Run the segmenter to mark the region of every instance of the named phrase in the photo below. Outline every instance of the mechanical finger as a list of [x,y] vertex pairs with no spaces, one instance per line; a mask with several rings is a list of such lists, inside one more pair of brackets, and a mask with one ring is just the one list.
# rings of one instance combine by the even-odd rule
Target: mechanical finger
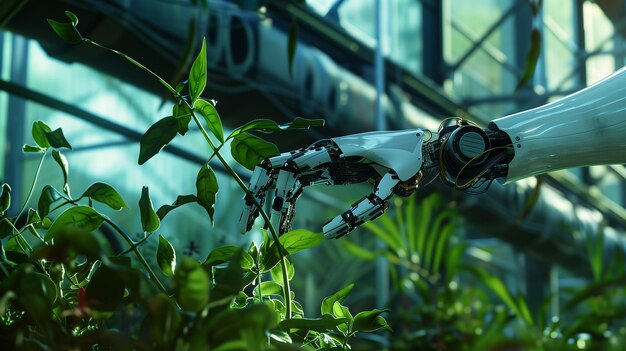
[[289,215],[289,213],[292,209],[292,199],[297,188],[301,188],[294,172],[283,169],[281,169],[278,174],[275,187],[275,192],[270,214],[270,222],[274,229],[278,231],[279,234],[284,234],[285,223]]
[[393,193],[394,188],[400,181],[396,173],[391,171],[384,175],[374,192],[364,197],[352,205],[350,209],[326,223],[323,227],[324,236],[328,239],[336,239],[347,234],[359,226],[367,221],[372,220],[384,213],[388,206],[387,201]]
[[[265,192],[271,187],[274,180],[274,171],[268,162],[264,161],[255,168],[251,177],[248,188],[251,194],[261,206],[265,203]],[[240,216],[239,223],[240,232],[243,234],[250,230],[255,220],[259,213],[258,208],[255,206],[254,201],[248,193],[244,197],[244,208]]]

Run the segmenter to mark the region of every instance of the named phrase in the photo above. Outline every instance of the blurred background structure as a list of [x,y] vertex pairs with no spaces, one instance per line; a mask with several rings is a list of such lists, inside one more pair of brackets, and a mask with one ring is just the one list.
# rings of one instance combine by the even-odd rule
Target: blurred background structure
[[[592,84],[624,66],[626,57],[626,2],[618,0],[545,0],[535,14],[529,0],[310,0],[306,1],[254,0],[2,0],[0,8],[0,180],[12,184],[16,204],[24,200],[32,180],[23,176],[40,161],[22,153],[20,146],[30,141],[30,126],[35,119],[63,128],[74,149],[66,154],[72,167],[72,188],[81,189],[97,179],[113,184],[124,195],[128,204],[136,204],[142,185],[149,185],[155,206],[173,202],[178,194],[194,193],[197,166],[205,162],[209,150],[198,149],[200,134],[195,129],[142,167],[137,166],[138,140],[145,130],[172,109],[164,90],[127,62],[93,47],[65,44],[50,30],[45,18],[64,19],[64,9],[78,14],[80,33],[104,45],[123,51],[175,84],[189,65],[206,36],[209,73],[205,96],[219,101],[217,107],[227,129],[251,119],[265,117],[286,122],[297,116],[326,119],[328,126],[304,132],[292,132],[274,140],[282,151],[306,146],[317,139],[378,129],[435,128],[444,117],[461,116],[484,126],[493,119],[549,102]],[[550,294],[554,313],[559,313],[558,287],[575,286],[592,275],[586,245],[601,235],[604,254],[626,251],[626,169],[623,164],[562,171],[504,186],[496,184],[485,194],[470,197],[435,183],[417,194],[417,213],[422,199],[434,192],[441,194],[441,202],[451,204],[464,220],[460,230],[470,246],[469,259],[500,274],[512,290],[523,292],[534,310]],[[202,259],[212,247],[245,242],[236,229],[242,195],[235,185],[226,182],[220,186],[215,228],[211,226],[203,209],[190,207],[173,212],[160,230],[182,253]],[[315,266],[297,286],[312,302],[341,287],[347,275],[354,274],[349,251],[341,240],[329,242],[303,259]],[[361,188],[306,189],[294,226],[315,230],[369,190]],[[362,297],[385,303],[391,289],[384,262],[363,273]],[[529,54],[541,50],[530,80],[521,89],[516,89],[529,63]],[[363,229],[350,235],[349,241],[356,246],[372,242],[372,234]],[[291,73],[288,55],[291,31],[297,30],[297,44]],[[337,277],[323,276],[327,269],[317,259],[331,255]],[[111,213],[124,226],[139,233],[140,223],[126,223],[124,214]],[[44,164],[44,178],[61,177],[54,164]],[[531,40],[534,29],[540,36]]]

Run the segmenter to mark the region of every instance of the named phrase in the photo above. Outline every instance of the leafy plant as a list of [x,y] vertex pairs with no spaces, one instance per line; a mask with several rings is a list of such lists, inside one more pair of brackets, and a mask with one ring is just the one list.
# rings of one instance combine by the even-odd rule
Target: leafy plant
[[[42,154],[27,200],[14,217],[6,215],[11,208],[10,186],[4,183],[0,197],[0,325],[3,343],[6,347],[21,349],[97,349],[264,350],[288,350],[297,349],[340,350],[349,348],[349,339],[357,333],[389,328],[380,310],[364,311],[352,316],[347,307],[340,304],[347,293],[343,291],[326,299],[334,300],[333,309],[321,308],[321,318],[307,318],[289,285],[296,271],[288,256],[321,244],[324,235],[300,229],[277,234],[260,204],[255,203],[267,226],[262,245],[251,244],[247,249],[229,246],[214,248],[202,263],[188,257],[177,258],[177,252],[164,236],[159,236],[155,257],[146,257],[140,248],[156,231],[169,212],[188,203],[196,203],[205,209],[211,223],[219,191],[216,174],[208,163],[214,156],[222,163],[228,175],[249,195],[247,187],[219,152],[226,143],[231,141],[231,154],[243,167],[252,168],[261,160],[277,152],[277,147],[250,132],[270,133],[322,125],[324,120],[296,119],[291,123],[281,125],[269,120],[255,120],[235,129],[225,137],[214,101],[202,98],[207,75],[205,42],[190,69],[188,80],[174,88],[140,63],[118,51],[104,47],[82,36],[77,28],[78,17],[66,11],[69,23],[47,20],[57,34],[70,43],[86,43],[108,51],[129,61],[163,85],[175,98],[171,116],[164,117],[149,128],[141,139],[138,164],[146,163],[178,135],[184,136],[193,120],[213,152],[198,172],[195,194],[181,195],[172,203],[155,210],[147,187],[143,187],[139,204],[144,239],[135,242],[118,224],[96,209],[95,202],[120,211],[128,207],[121,194],[108,184],[95,182],[78,197],[71,196],[68,162],[60,149],[72,149],[61,129],[54,130],[42,121],[33,123],[32,134],[36,145],[25,145],[23,151]],[[49,152],[61,169],[64,183],[62,192],[47,184],[43,189],[36,207],[28,209],[25,222],[22,215],[29,203],[43,163]],[[105,251],[98,231],[103,224],[110,226],[128,244],[128,249],[117,256]],[[158,275],[152,267],[161,268]]]
[[[391,264],[390,269],[394,290],[390,301],[392,310],[401,311],[391,316],[394,325],[403,326],[392,340],[391,350],[440,350],[444,349],[465,350],[493,350],[526,346],[526,342],[507,337],[504,332],[506,328],[510,328],[516,317],[524,321],[524,325],[531,326],[533,322],[524,299],[520,296],[513,296],[503,282],[496,276],[479,267],[466,265],[463,260],[468,244],[459,238],[458,229],[463,222],[452,204],[443,205],[441,195],[434,194],[416,201],[415,195],[402,199],[397,199],[388,213],[380,217],[375,223],[369,222],[364,225],[365,230],[371,233],[385,245],[381,248],[368,249],[345,240],[346,248],[359,258],[371,261],[384,256]],[[493,304],[493,295],[499,298],[505,306]],[[478,280],[481,284],[469,283]],[[485,286],[492,294],[485,292]]]

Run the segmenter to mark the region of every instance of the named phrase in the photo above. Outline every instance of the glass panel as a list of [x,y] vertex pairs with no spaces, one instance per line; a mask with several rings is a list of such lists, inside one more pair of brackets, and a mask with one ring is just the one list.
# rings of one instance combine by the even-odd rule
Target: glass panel
[[[4,172],[6,153],[8,152],[5,137],[7,132],[6,127],[8,119],[7,112],[8,114],[8,103],[9,95],[1,90],[0,93],[0,180],[5,178]],[[0,47],[2,50],[0,53],[0,79],[7,81],[10,79],[11,51],[11,37],[10,33],[0,31],[1,40],[0,41]]]
[[590,85],[602,79],[611,74],[615,71],[615,61],[612,55],[605,54],[603,55],[596,55],[591,57],[586,61],[587,73],[587,84]]
[[[466,55],[491,27],[498,22],[513,3],[512,1],[494,1],[485,0],[476,2],[445,1],[444,6],[444,59],[449,65],[458,66],[451,81],[445,84],[446,90],[450,93],[465,98],[489,98],[495,95],[507,95],[511,93],[517,81],[516,75],[517,71],[512,60],[514,56],[515,44],[511,38],[515,37],[515,22],[512,16],[505,19],[500,24],[467,58]],[[511,111],[513,105],[507,102],[503,103],[490,102],[478,104],[474,106],[481,114],[494,117],[501,116]],[[480,16],[475,15],[480,12]]]
[[614,36],[614,28],[610,20],[606,16],[598,5],[590,1],[585,1],[583,5],[585,44],[587,51],[604,50],[611,50],[613,47],[612,39]]
[[390,3],[391,11],[389,21],[389,43],[390,51],[389,55],[392,60],[412,72],[417,73],[421,72],[422,68],[423,43],[422,36],[422,8],[419,2],[412,0],[395,0]]
[[[381,30],[386,42],[384,49],[385,55],[398,64],[414,73],[420,73],[422,62],[422,38],[421,5],[419,1],[409,0],[382,0],[387,16],[387,26]],[[376,44],[376,1],[345,0],[341,2],[338,11],[339,23],[345,30],[363,43],[373,48]],[[327,15],[336,1],[317,1],[306,3],[320,14]]]
[[[445,1],[449,4],[444,5],[444,9],[448,9],[449,13],[446,15],[454,22],[458,22],[458,25],[466,28],[470,28],[476,38],[481,38],[493,24],[498,21],[506,10],[513,4],[513,0],[500,1],[502,0],[480,0],[476,1]],[[447,43],[454,49],[454,54],[450,57],[446,57],[447,60],[453,62],[459,59],[465,52],[465,50],[458,51],[455,47],[457,43],[453,41],[452,43]],[[500,37],[497,35],[492,43],[497,46]],[[449,23],[443,25],[450,25]]]
[[543,45],[546,68],[546,74],[548,89],[549,91],[569,89],[575,87],[575,80],[571,78],[576,77],[577,67],[577,61],[575,53],[558,38],[554,32],[547,30],[543,30],[545,44]]

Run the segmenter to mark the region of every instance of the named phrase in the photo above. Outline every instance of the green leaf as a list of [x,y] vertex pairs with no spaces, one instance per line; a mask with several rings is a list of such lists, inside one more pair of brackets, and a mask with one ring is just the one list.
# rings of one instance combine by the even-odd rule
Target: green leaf
[[243,257],[244,251],[240,248],[233,256],[226,268],[220,268],[214,267],[214,280],[215,284],[212,293],[212,304],[217,304],[228,303],[243,289],[244,285],[248,283],[244,279],[243,271],[241,262]]
[[24,145],[22,149],[23,152],[28,153],[38,153],[43,152],[47,149],[37,146],[29,145]]
[[111,186],[105,183],[100,182],[96,182],[88,187],[88,189],[83,193],[81,197],[88,197],[94,200],[104,204],[115,210],[120,210],[124,208],[128,208],[120,194]]
[[34,140],[38,146],[42,148],[42,149],[46,149],[50,147],[50,144],[45,134],[52,131],[50,127],[46,123],[42,121],[37,121],[33,123],[31,132]]
[[598,281],[602,279],[604,268],[604,262],[606,258],[604,252],[605,244],[604,246],[605,236],[604,231],[607,225],[602,223],[598,227],[596,237],[590,236],[588,237],[585,244],[587,251],[589,262],[591,266],[592,276],[594,281]]
[[348,239],[345,239],[341,241],[348,252],[349,252],[358,258],[363,260],[372,261],[381,256],[377,253],[364,248],[359,245],[352,242]]
[[45,135],[51,147],[55,148],[59,148],[64,147],[70,149],[72,149],[72,147],[66,139],[63,133],[61,128],[59,128],[55,130],[50,132],[46,132]]
[[104,217],[92,208],[87,206],[76,206],[70,208],[65,211],[56,219],[48,230],[44,238],[47,241],[53,239],[58,232],[65,230],[69,231],[74,230],[90,232],[100,227],[104,220]]
[[176,265],[176,256],[175,251],[173,247],[169,241],[161,235],[159,235],[159,243],[157,251],[157,262],[162,271],[165,275],[170,277],[174,276],[175,269]]
[[479,280],[479,281],[485,285],[495,293],[509,308],[515,312],[517,316],[521,319],[529,326],[533,326],[533,321],[529,314],[525,313],[511,294],[504,283],[496,276],[490,274],[481,268],[473,266],[463,266],[464,269],[474,274]]
[[160,224],[159,218],[155,212],[153,208],[152,202],[149,195],[149,190],[147,186],[142,187],[142,193],[139,202],[140,213],[142,226],[144,232],[150,233],[155,231],[159,228]]
[[321,306],[321,314],[328,314],[332,313],[333,306],[335,302],[342,303],[352,290],[354,286],[354,283],[349,284],[349,285],[335,293],[323,299]]
[[522,74],[514,90],[515,92],[519,92],[527,83],[531,81],[534,75],[535,70],[541,51],[541,33],[537,28],[533,28],[531,32],[530,44],[530,48],[526,58],[525,66]]
[[65,15],[71,20],[71,24],[74,26],[76,26],[78,23],[78,17],[73,13],[69,11],[65,11]]
[[591,283],[575,293],[567,302],[563,308],[564,311],[570,311],[583,302],[588,301],[596,297],[605,295],[612,291],[615,291],[626,286],[626,275],[618,276]]
[[[270,338],[281,343],[288,344],[292,344],[293,342],[289,334],[285,332],[278,330],[271,330],[270,333]],[[298,347],[295,347],[295,344],[293,350],[302,350]]]
[[[270,271],[273,280],[280,286],[284,286],[284,282],[282,272],[282,266],[280,265],[275,265]],[[287,258],[285,261],[286,264],[288,280],[292,280],[295,274],[295,269],[292,263]]]
[[212,223],[213,223],[214,208],[216,199],[216,195],[219,189],[216,176],[213,170],[206,163],[200,170],[197,176],[196,184],[197,194],[197,201],[207,212]]
[[292,18],[289,29],[288,40],[288,53],[287,51],[288,59],[288,66],[290,77],[292,76],[293,63],[295,56],[297,46],[298,38],[298,26],[296,20]]
[[53,150],[52,153],[53,158],[61,168],[63,174],[64,180],[64,185],[63,189],[65,193],[69,195],[69,186],[68,182],[69,166],[67,159],[61,152],[57,150]]
[[7,237],[12,234],[14,230],[10,223],[8,218],[5,217],[0,219],[0,239],[3,239]]
[[242,291],[238,292],[236,297],[234,298],[232,303],[230,307],[233,308],[239,309],[244,308],[248,305],[248,302],[249,298],[247,294]]
[[26,222],[27,225],[31,224],[35,224],[41,222],[41,219],[37,211],[31,208],[28,209],[27,224]]
[[181,101],[173,106],[173,113],[172,111],[173,116],[176,120],[178,129],[177,130],[180,135],[185,135],[189,129],[188,126],[191,120],[191,111],[185,102],[186,101]]
[[175,297],[177,302],[182,309],[189,312],[197,312],[203,309],[209,301],[210,289],[210,282],[209,277],[200,264],[196,261],[185,256],[177,267],[174,277],[174,283]]
[[286,319],[279,323],[279,327],[283,330],[287,330],[295,329],[309,331],[315,331],[324,332],[332,329],[341,324],[351,321],[347,318],[341,318],[337,319],[331,315],[327,314],[319,318],[308,318]]
[[[337,318],[343,318],[347,319],[352,322],[353,318],[353,317],[348,308],[348,307],[344,306],[338,301],[337,301],[333,304],[332,309],[332,315],[333,315]],[[342,324],[337,326],[338,329],[346,336],[349,332],[349,325],[347,324]]]
[[224,134],[221,119],[217,111],[212,103],[204,99],[200,98],[194,102],[194,107],[204,118],[208,128],[216,137],[220,142],[224,143]]
[[82,255],[89,261],[94,261],[101,258],[101,248],[98,240],[92,233],[79,231],[61,231],[56,234],[52,245],[41,245],[34,250],[30,257],[31,260],[42,259],[46,259],[47,261],[64,263],[69,260],[74,260],[77,255]]
[[356,332],[360,331],[365,332],[371,332],[383,328],[389,331],[392,331],[390,327],[382,316],[380,316],[385,310],[373,309],[375,310],[361,312],[356,315],[352,323],[352,332]]
[[260,289],[262,296],[266,297],[270,295],[277,296],[282,296],[283,290],[281,286],[275,282],[271,281],[263,281],[260,285],[256,286],[254,290],[253,291],[253,295],[257,297],[259,296],[259,289]]
[[38,213],[42,218],[48,215],[50,209],[50,205],[54,202],[61,198],[56,190],[50,185],[47,185],[42,188],[42,192],[39,199],[38,204]]
[[170,211],[171,211],[179,207],[188,203],[195,202],[197,201],[197,197],[192,194],[188,195],[179,195],[175,201],[172,205],[164,205],[159,208],[156,213],[161,221]]
[[11,191],[11,187],[6,183],[5,182],[2,186],[2,192],[0,196],[0,215],[4,214],[4,212],[8,210],[10,206],[11,201],[11,197],[10,193]]
[[83,39],[80,33],[76,27],[78,20],[76,16],[72,13],[66,10],[65,14],[72,21],[69,23],[63,23],[59,22],[49,19],[46,20],[58,36],[67,42],[74,44],[80,43]]
[[[210,266],[218,265],[226,262],[230,262],[237,252],[241,251],[241,248],[234,246],[222,246],[224,247],[219,247],[212,250],[207,257],[207,258],[203,263],[203,265]],[[241,268],[247,270],[251,269],[254,263],[252,256],[247,252],[243,251],[241,259]]]
[[145,133],[141,138],[140,143],[140,149],[138,163],[141,165],[158,153],[170,142],[174,139],[178,131],[178,122],[176,118],[170,116],[162,119],[153,124]]
[[256,131],[266,133],[280,132],[281,131],[295,129],[308,129],[309,127],[322,126],[326,123],[323,119],[308,119],[297,117],[292,122],[278,125],[275,121],[267,119],[259,119],[251,121],[231,132],[227,139],[232,138],[242,133],[250,131]]
[[251,170],[264,159],[270,156],[278,154],[279,152],[278,148],[273,144],[251,134],[247,133],[241,133],[233,138],[231,145],[231,154],[236,161],[248,169]]
[[320,233],[315,233],[307,230],[301,229],[297,229],[288,232],[279,237],[279,240],[283,247],[287,252],[289,254],[293,254],[299,251],[317,246],[324,241],[324,235]]
[[206,38],[203,38],[201,50],[192,65],[189,77],[189,87],[191,99],[195,106],[195,101],[199,98],[205,88],[207,76],[207,70],[206,47]]
[[162,350],[175,349],[173,343],[182,332],[178,329],[181,325],[182,319],[177,307],[172,298],[162,293],[145,300],[145,305],[147,314],[142,323],[141,329],[142,331],[141,335],[148,335],[150,340],[157,343],[155,349]]

